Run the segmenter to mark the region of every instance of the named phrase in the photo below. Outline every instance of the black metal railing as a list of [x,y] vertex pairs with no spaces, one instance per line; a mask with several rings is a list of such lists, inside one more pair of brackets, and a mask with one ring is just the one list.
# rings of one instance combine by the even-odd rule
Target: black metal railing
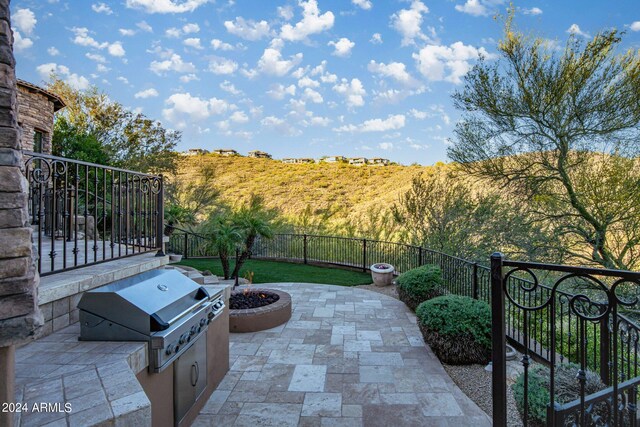
[[[491,282],[493,323],[492,327],[493,395],[494,426],[506,425],[507,414],[506,393],[507,382],[505,352],[506,337],[514,338],[510,330],[517,317],[518,340],[523,354],[521,362],[524,369],[522,397],[521,403],[525,426],[531,422],[529,371],[532,358],[543,356],[543,361],[549,368],[549,385],[546,424],[553,426],[575,425],[580,426],[635,426],[638,385],[638,340],[640,335],[638,326],[623,313],[638,310],[640,287],[640,273],[635,272],[555,265],[504,260],[500,253],[491,256]],[[556,368],[566,361],[576,363],[575,376],[579,384],[578,398],[570,402],[561,401],[567,391],[556,389]],[[586,386],[589,371],[598,373],[605,387],[601,390],[588,390]]]
[[37,270],[44,275],[150,251],[156,251],[162,248],[163,222],[163,177],[159,176],[32,152],[24,151],[25,173],[29,186],[29,212],[38,251]]

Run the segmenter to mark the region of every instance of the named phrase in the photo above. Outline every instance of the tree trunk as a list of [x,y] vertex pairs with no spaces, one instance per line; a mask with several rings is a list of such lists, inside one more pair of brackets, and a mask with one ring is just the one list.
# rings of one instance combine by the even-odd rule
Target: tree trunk
[[227,280],[230,278],[229,269],[230,271],[229,264],[228,254],[224,253],[220,253],[220,258],[222,266],[224,279]]
[[232,277],[238,277],[241,268],[243,264],[249,257],[252,248],[255,241],[256,236],[252,235],[247,237],[245,242],[245,246],[236,263]]

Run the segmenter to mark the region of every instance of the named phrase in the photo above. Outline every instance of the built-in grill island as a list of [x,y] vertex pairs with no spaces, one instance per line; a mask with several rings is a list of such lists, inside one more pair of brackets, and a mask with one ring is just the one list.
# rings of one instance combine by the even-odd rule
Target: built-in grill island
[[[175,270],[153,270],[124,279],[84,293],[79,303],[81,331],[80,340],[93,341],[147,341],[149,350],[149,370],[137,376],[151,401],[154,425],[188,425],[204,402],[228,370],[228,312],[223,291],[211,295],[207,289]],[[168,406],[172,407],[173,417],[169,416]]]

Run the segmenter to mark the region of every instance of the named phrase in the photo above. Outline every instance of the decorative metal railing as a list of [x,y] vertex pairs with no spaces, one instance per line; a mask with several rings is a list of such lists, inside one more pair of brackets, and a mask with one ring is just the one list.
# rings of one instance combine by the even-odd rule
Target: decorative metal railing
[[[514,338],[510,330],[513,325],[513,319],[517,319],[518,339],[523,355],[521,362],[524,369],[522,408],[525,427],[533,418],[529,371],[532,358],[539,358],[543,349],[543,360],[549,368],[548,402],[546,424],[556,426],[574,425],[579,426],[635,426],[638,385],[638,352],[639,328],[623,313],[637,310],[640,303],[640,273],[625,271],[522,262],[504,260],[503,256],[498,253],[491,256],[491,305],[493,316],[492,332],[493,390],[493,407],[494,425],[503,426],[507,423],[506,389],[507,385],[505,351],[506,337]],[[578,382],[578,399],[563,403],[567,391],[556,387],[556,369],[565,361],[576,362],[575,377]],[[606,388],[596,391],[586,389],[589,371],[598,373]]]
[[39,254],[37,264],[40,274],[45,275],[141,253],[160,249],[162,245],[163,225],[163,177],[39,153],[24,151],[25,167],[24,172],[29,184],[29,212]]

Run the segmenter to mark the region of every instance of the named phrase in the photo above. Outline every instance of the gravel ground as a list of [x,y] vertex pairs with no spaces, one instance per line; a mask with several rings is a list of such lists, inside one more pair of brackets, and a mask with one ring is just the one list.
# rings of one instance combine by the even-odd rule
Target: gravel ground
[[[442,364],[449,375],[462,391],[484,411],[490,416],[492,416],[492,398],[491,373],[486,371],[484,365],[452,365]],[[518,427],[523,425],[519,414],[516,407],[510,383],[507,389],[507,425],[510,427]]]

